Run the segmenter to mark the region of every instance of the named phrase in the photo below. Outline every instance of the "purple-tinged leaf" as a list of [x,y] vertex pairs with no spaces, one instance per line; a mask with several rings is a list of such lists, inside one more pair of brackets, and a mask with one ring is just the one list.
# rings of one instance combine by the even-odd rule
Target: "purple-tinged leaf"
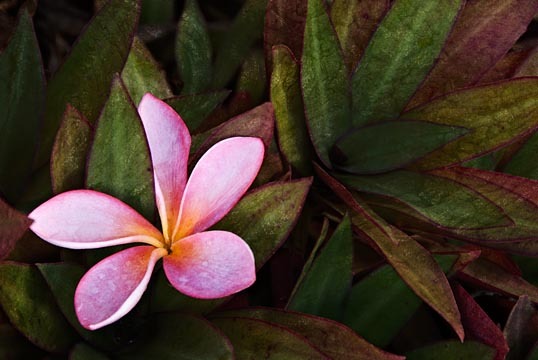
[[263,321],[284,327],[304,337],[313,344],[320,350],[332,359],[346,359],[357,358],[367,360],[392,360],[403,359],[400,356],[388,353],[371,345],[346,326],[337,322],[315,316],[272,308],[249,308],[245,309],[228,311],[214,314],[214,318],[231,318],[236,317],[254,319]]
[[533,76],[538,76],[538,49],[536,46],[532,51],[526,50],[531,52],[520,65],[515,72],[514,76],[518,77]]
[[307,19],[305,29],[303,55],[302,53],[301,82],[305,112],[311,139],[318,156],[326,166],[330,166],[329,151],[335,142],[351,125],[349,75],[343,59],[339,43],[326,10],[324,0],[308,0]]
[[508,79],[514,77],[519,77],[518,74],[524,64],[528,61],[529,57],[532,53],[533,48],[527,48],[525,49],[513,50],[509,52],[495,64],[496,65],[483,75],[477,84],[485,84]]
[[454,293],[461,315],[464,328],[466,332],[466,340],[476,340],[497,350],[494,360],[504,360],[509,350],[507,342],[501,330],[486,313],[475,301],[471,295],[467,293],[462,286],[455,284],[453,287]]
[[509,316],[504,328],[504,334],[510,350],[506,359],[511,360],[523,359],[531,351],[534,344],[538,338],[538,313],[527,296],[522,295],[514,306]]
[[81,113],[69,104],[68,104],[64,113],[61,124],[54,143],[51,158],[51,176],[53,192],[56,194],[70,190],[79,189],[84,187],[87,155],[91,144],[93,129]]
[[1,199],[0,200],[0,260],[6,258],[11,252],[14,249],[17,242],[24,234],[32,222],[26,215],[14,209]]
[[422,120],[444,125],[459,126],[469,129],[469,133],[433,152],[413,164],[414,169],[431,169],[456,164],[487,153],[507,145],[530,133],[538,127],[538,78],[521,78],[463,90],[446,95],[403,114],[403,118],[413,120]]
[[434,97],[444,94],[456,89],[475,84],[489,70],[510,50],[516,41],[526,29],[538,9],[538,0],[509,0],[492,3],[488,0],[475,0],[467,1],[456,23],[436,64],[418,91],[411,100],[407,107],[410,108],[426,102]]
[[341,45],[346,65],[351,73],[355,69],[368,44],[371,37],[377,28],[381,20],[389,8],[390,0],[334,0],[332,4],[330,14]]
[[458,310],[447,279],[442,270],[428,251],[412,238],[396,228],[389,225],[385,221],[372,211],[360,205],[346,188],[317,166],[316,171],[321,178],[353,212],[351,219],[356,231],[377,247],[406,283],[412,288],[414,292],[443,317],[452,327],[460,339],[465,337]]

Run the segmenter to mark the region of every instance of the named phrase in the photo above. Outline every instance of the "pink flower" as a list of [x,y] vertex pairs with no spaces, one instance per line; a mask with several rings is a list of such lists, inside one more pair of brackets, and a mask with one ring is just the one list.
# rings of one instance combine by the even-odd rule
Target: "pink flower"
[[146,289],[156,262],[162,257],[165,273],[172,285],[179,291],[192,297],[205,299],[225,297],[249,287],[255,280],[254,256],[246,242],[234,233],[223,231],[205,231],[228,213],[251,185],[259,170],[264,156],[264,147],[261,139],[249,137],[236,137],[221,141],[208,150],[198,162],[187,182],[187,163],[191,141],[189,132],[182,120],[172,108],[150,94],[146,94],[140,103],[138,110],[145,129],[153,163],[157,206],[162,226],[162,233],[133,209],[114,197],[93,190],[76,190],[59,194],[38,207],[28,216],[35,221],[30,227],[38,236],[55,245],[73,249],[91,249],[122,244],[143,243],[148,245],[130,247],[104,259],[93,267],[83,276],[76,290],[74,302],[79,321],[87,329],[94,330],[115,322],[131,310],[137,303]]

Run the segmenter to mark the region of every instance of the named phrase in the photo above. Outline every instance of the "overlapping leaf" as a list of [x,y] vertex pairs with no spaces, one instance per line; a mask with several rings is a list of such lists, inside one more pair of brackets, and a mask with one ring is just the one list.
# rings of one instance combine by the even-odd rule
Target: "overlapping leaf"
[[31,224],[31,220],[25,215],[14,209],[0,198],[0,259],[6,258],[15,247],[16,243],[20,239]]

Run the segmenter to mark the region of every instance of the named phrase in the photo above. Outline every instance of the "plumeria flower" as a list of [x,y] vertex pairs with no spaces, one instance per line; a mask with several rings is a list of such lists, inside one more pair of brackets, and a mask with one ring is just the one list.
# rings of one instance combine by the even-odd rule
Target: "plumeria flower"
[[245,241],[235,234],[224,231],[205,231],[229,212],[250,186],[258,173],[264,156],[264,145],[260,139],[251,137],[235,137],[221,141],[208,150],[197,163],[187,182],[187,166],[191,140],[187,127],[177,113],[165,103],[150,94],[145,94],[138,108],[147,137],[153,164],[157,208],[161,219],[162,232],[125,203],[107,194],[90,190],[74,190],[57,195],[35,209],[29,216],[34,221],[30,228],[41,238],[55,245],[72,249],[91,249],[123,244],[141,243],[146,245],[130,247],[106,258],[91,268],[78,283],[74,300],[76,313],[81,324],[87,329],[94,330],[115,322],[129,312],[139,301],[148,284],[156,262],[162,258],[164,271],[171,284],[179,291],[192,297],[206,299],[225,297],[249,287],[255,280],[255,266],[253,253]]

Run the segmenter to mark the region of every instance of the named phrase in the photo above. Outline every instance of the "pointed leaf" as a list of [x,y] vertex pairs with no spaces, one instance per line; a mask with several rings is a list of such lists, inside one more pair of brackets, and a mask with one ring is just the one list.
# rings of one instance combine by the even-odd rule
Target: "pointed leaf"
[[389,8],[390,0],[334,0],[331,7],[331,18],[338,36],[343,51],[345,62],[351,73],[356,67],[380,21],[386,13]]
[[423,121],[400,120],[396,121],[380,123],[358,128],[347,134],[335,144],[336,157],[333,161],[338,168],[357,174],[368,174],[384,172],[403,167],[438,149],[464,135],[468,133],[467,129],[461,127],[445,126]]
[[240,359],[253,359],[258,358],[260,354],[264,354],[266,358],[285,359],[327,359],[329,358],[316,349],[314,344],[310,343],[306,338],[286,328],[275,325],[264,321],[238,317],[232,317],[230,318],[218,318],[211,321],[226,334],[234,347],[235,355]]
[[43,138],[38,160],[39,164],[45,163],[50,155],[55,135],[60,125],[61,118],[67,103],[71,104],[84,114],[92,125],[97,120],[99,113],[109,94],[110,86],[114,74],[120,72],[124,65],[129,52],[140,9],[140,0],[112,0],[103,6],[77,41],[65,63],[61,66],[49,83],[47,88],[46,115],[42,133]]
[[236,92],[243,92],[248,94],[253,104],[256,105],[262,103],[265,97],[266,83],[267,82],[264,56],[262,50],[258,49],[254,49],[246,57],[242,65],[237,79]]
[[272,55],[273,67],[270,86],[270,95],[275,113],[275,120],[277,140],[282,153],[291,166],[297,169],[301,175],[306,175],[311,173],[311,163],[312,155],[310,142],[306,125],[300,86],[300,73],[299,66],[290,49],[284,46],[275,46],[272,50]]
[[305,275],[297,285],[286,307],[287,309],[320,316],[336,320],[341,320],[343,304],[351,287],[352,276],[352,261],[353,247],[350,221],[348,217],[344,218],[324,247],[320,252]]
[[469,128],[470,133],[447,145],[433,152],[414,164],[414,168],[427,169],[441,167],[461,162],[495,150],[512,142],[536,129],[538,125],[538,79],[532,78],[523,78],[462,90],[449,94],[404,114],[403,117],[407,119],[428,121],[439,124]]
[[359,126],[369,122],[394,119],[400,114],[409,100],[428,73],[439,54],[461,6],[462,0],[444,0],[425,3],[420,0],[397,0],[393,5],[377,29],[368,45],[352,78],[353,104],[353,126]]
[[212,48],[206,23],[198,5],[196,0],[187,0],[178,24],[176,41],[175,42],[175,57],[179,72],[180,77],[183,82],[182,94],[191,94],[206,90],[212,79]]
[[325,166],[330,164],[328,154],[331,147],[339,136],[343,134],[350,126],[349,76],[342,55],[338,40],[326,11],[323,0],[308,0],[308,12],[305,30],[304,45],[302,58],[301,79],[305,111],[307,118],[310,135],[316,151]]
[[148,146],[143,126],[137,111],[120,79],[116,77],[114,81],[110,96],[101,115],[96,128],[95,137],[88,162],[87,177],[87,184],[88,188],[100,191],[111,195],[123,201],[137,210],[147,219],[153,220],[155,204],[152,164]]
[[84,183],[86,168],[86,162],[88,153],[92,139],[92,128],[82,114],[72,106],[68,104],[64,113],[61,124],[54,143],[51,158],[51,173],[52,187],[55,194],[84,187]]
[[35,35],[31,17],[25,9],[19,17],[19,23],[8,45],[0,55],[0,119],[0,191],[11,203],[18,200],[31,172],[32,168],[40,125],[40,119],[44,102],[44,88],[45,82],[39,47]]
[[495,350],[478,342],[468,341],[464,343],[452,340],[438,343],[415,350],[406,354],[406,360],[447,360],[462,359],[485,360],[493,360],[495,357]]
[[221,317],[225,318],[236,317],[260,320],[287,328],[296,333],[303,336],[321,350],[325,354],[334,359],[348,359],[355,358],[367,360],[367,359],[376,360],[401,359],[402,357],[385,352],[370,344],[360,337],[350,329],[339,323],[324,318],[272,308],[252,308],[233,311],[233,310],[215,314],[214,317]]
[[76,336],[58,308],[44,280],[37,269],[30,265],[11,262],[0,263],[0,303],[11,323],[34,344],[48,351],[57,352],[67,351],[75,340]]
[[[526,76],[526,75],[519,75],[520,71],[532,56],[533,50],[532,48],[525,48],[523,49],[513,49],[510,51],[482,76],[477,84],[484,84],[504,80],[514,77]],[[532,76],[530,73],[527,76]]]
[[12,208],[0,198],[0,259],[3,259],[7,257],[15,247],[16,243],[24,234],[32,222],[26,215]]
[[209,92],[205,93],[179,96],[166,99],[165,102],[173,108],[181,117],[191,132],[197,129],[203,122],[224,100],[230,93],[227,89],[221,91]]
[[145,331],[140,337],[139,341],[118,356],[119,359],[138,359],[143,360],[153,358],[165,360],[189,360],[193,359],[222,360],[230,360],[234,358],[232,346],[227,338],[213,325],[204,319],[185,314],[169,313],[155,315],[144,327]]
[[502,167],[502,171],[506,173],[531,179],[538,180],[538,133],[535,133],[529,137],[510,158],[507,164]]
[[149,92],[159,98],[164,98],[172,96],[172,93],[166,79],[166,75],[144,44],[138,37],[135,37],[124,67],[121,73],[121,77],[134,103],[138,104],[145,93]]
[[410,107],[423,103],[432,98],[449,92],[456,89],[475,84],[499,59],[507,53],[518,39],[526,30],[534,15],[538,10],[538,0],[508,0],[493,4],[487,0],[475,0],[466,2],[443,49],[436,64],[419,90],[410,103]]
[[523,359],[532,349],[533,345],[535,344],[538,333],[538,315],[533,305],[527,296],[523,295],[518,300],[511,311],[503,331],[510,350],[506,359],[511,360]]

